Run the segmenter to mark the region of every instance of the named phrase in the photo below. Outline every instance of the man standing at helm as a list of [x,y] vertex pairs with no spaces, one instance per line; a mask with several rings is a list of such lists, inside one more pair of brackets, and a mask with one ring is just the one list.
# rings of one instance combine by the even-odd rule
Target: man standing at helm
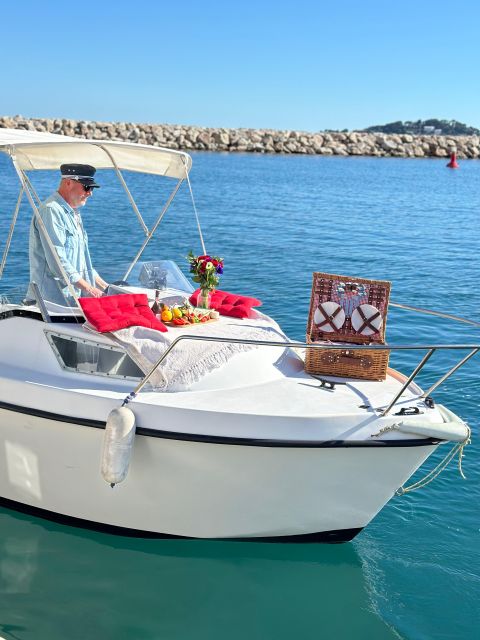
[[58,190],[39,206],[39,213],[54,249],[72,287],[67,286],[57,262],[38,222],[34,216],[31,224],[29,243],[30,281],[37,284],[44,299],[62,305],[72,302],[71,287],[77,296],[100,297],[108,285],[93,268],[88,246],[88,239],[78,209],[84,206],[95,188],[99,188],[94,179],[95,169],[92,165],[74,164],[63,164],[60,168],[62,178]]

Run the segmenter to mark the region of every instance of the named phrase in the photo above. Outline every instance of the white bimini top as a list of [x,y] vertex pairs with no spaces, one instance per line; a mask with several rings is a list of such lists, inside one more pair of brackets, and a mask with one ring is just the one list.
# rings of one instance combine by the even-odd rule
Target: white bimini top
[[18,167],[24,171],[57,169],[63,163],[73,163],[90,164],[99,169],[109,168],[126,170],[180,179],[185,178],[191,168],[192,160],[187,153],[169,149],[133,143],[78,138],[48,133],[17,129],[0,129],[0,151],[15,157]]

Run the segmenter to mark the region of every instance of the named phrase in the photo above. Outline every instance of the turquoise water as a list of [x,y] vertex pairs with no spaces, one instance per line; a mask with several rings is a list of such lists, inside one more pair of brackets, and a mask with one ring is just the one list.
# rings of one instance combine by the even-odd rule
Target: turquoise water
[[[393,500],[352,543],[337,546],[214,542],[134,540],[87,532],[0,510],[0,637],[11,639],[104,638],[109,639],[282,638],[476,638],[480,592],[479,360],[472,360],[433,395],[469,422],[474,434],[463,464],[467,480],[461,480],[454,465],[432,484],[418,492]],[[458,171],[446,170],[445,161],[360,158],[335,158],[195,153],[191,178],[208,250],[226,258],[222,288],[262,298],[265,311],[276,318],[292,338],[304,339],[312,270],[392,280],[392,300],[480,320],[478,214],[480,198],[480,162],[464,161]],[[101,188],[83,211],[97,268],[108,279],[121,277],[120,263],[135,253],[143,238],[133,212],[127,225],[121,211],[129,207],[111,175],[103,171]],[[479,342],[479,329],[391,308],[386,335],[391,343]],[[145,258],[170,257],[181,264],[189,248],[200,251],[186,188],[182,189]],[[26,251],[21,235],[28,226],[27,208],[23,207],[3,281],[13,286],[27,280]],[[145,218],[152,221],[162,206],[153,179],[131,174],[126,178]],[[1,157],[0,245],[4,244],[16,196],[16,178]],[[455,356],[436,354],[420,382],[433,383]],[[33,178],[42,198],[56,185],[50,176],[41,173]],[[394,366],[411,372],[419,356],[394,356]],[[427,471],[439,461],[442,450],[426,464]]]

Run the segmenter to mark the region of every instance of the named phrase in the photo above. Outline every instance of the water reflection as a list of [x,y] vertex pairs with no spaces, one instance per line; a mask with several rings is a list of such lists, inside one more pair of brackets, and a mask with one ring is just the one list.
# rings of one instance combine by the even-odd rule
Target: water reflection
[[360,561],[352,545],[306,545],[170,540],[145,540],[116,537],[62,526],[0,509],[0,636],[14,639],[75,638],[155,639],[276,638],[368,637],[372,640],[395,637],[382,621],[371,612]]

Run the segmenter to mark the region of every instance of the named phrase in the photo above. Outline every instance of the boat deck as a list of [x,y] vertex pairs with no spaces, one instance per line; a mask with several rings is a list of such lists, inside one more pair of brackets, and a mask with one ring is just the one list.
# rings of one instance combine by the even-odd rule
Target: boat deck
[[[185,391],[163,393],[145,388],[130,405],[136,416],[139,427],[164,431],[196,433],[236,437],[291,439],[293,434],[299,440],[351,439],[355,440],[369,438],[382,427],[399,421],[397,414],[402,408],[417,409],[430,421],[439,420],[438,411],[427,408],[420,398],[422,392],[414,383],[410,385],[387,417],[379,418],[381,412],[399,391],[405,382],[404,376],[390,369],[384,382],[325,377],[320,380],[305,373],[301,356],[296,350],[276,347],[260,347],[236,355]],[[0,404],[34,410],[85,421],[105,422],[111,409],[120,406],[125,398],[136,386],[137,382],[62,370],[43,335],[47,324],[26,318],[14,318],[2,321],[2,343],[0,366]],[[14,354],[17,343],[13,338],[19,327],[19,321],[26,330],[21,354]],[[67,329],[72,335],[85,336],[86,330],[80,325],[68,325]],[[99,341],[108,344],[108,336],[99,336]],[[323,379],[332,382],[333,386],[322,384]]]

